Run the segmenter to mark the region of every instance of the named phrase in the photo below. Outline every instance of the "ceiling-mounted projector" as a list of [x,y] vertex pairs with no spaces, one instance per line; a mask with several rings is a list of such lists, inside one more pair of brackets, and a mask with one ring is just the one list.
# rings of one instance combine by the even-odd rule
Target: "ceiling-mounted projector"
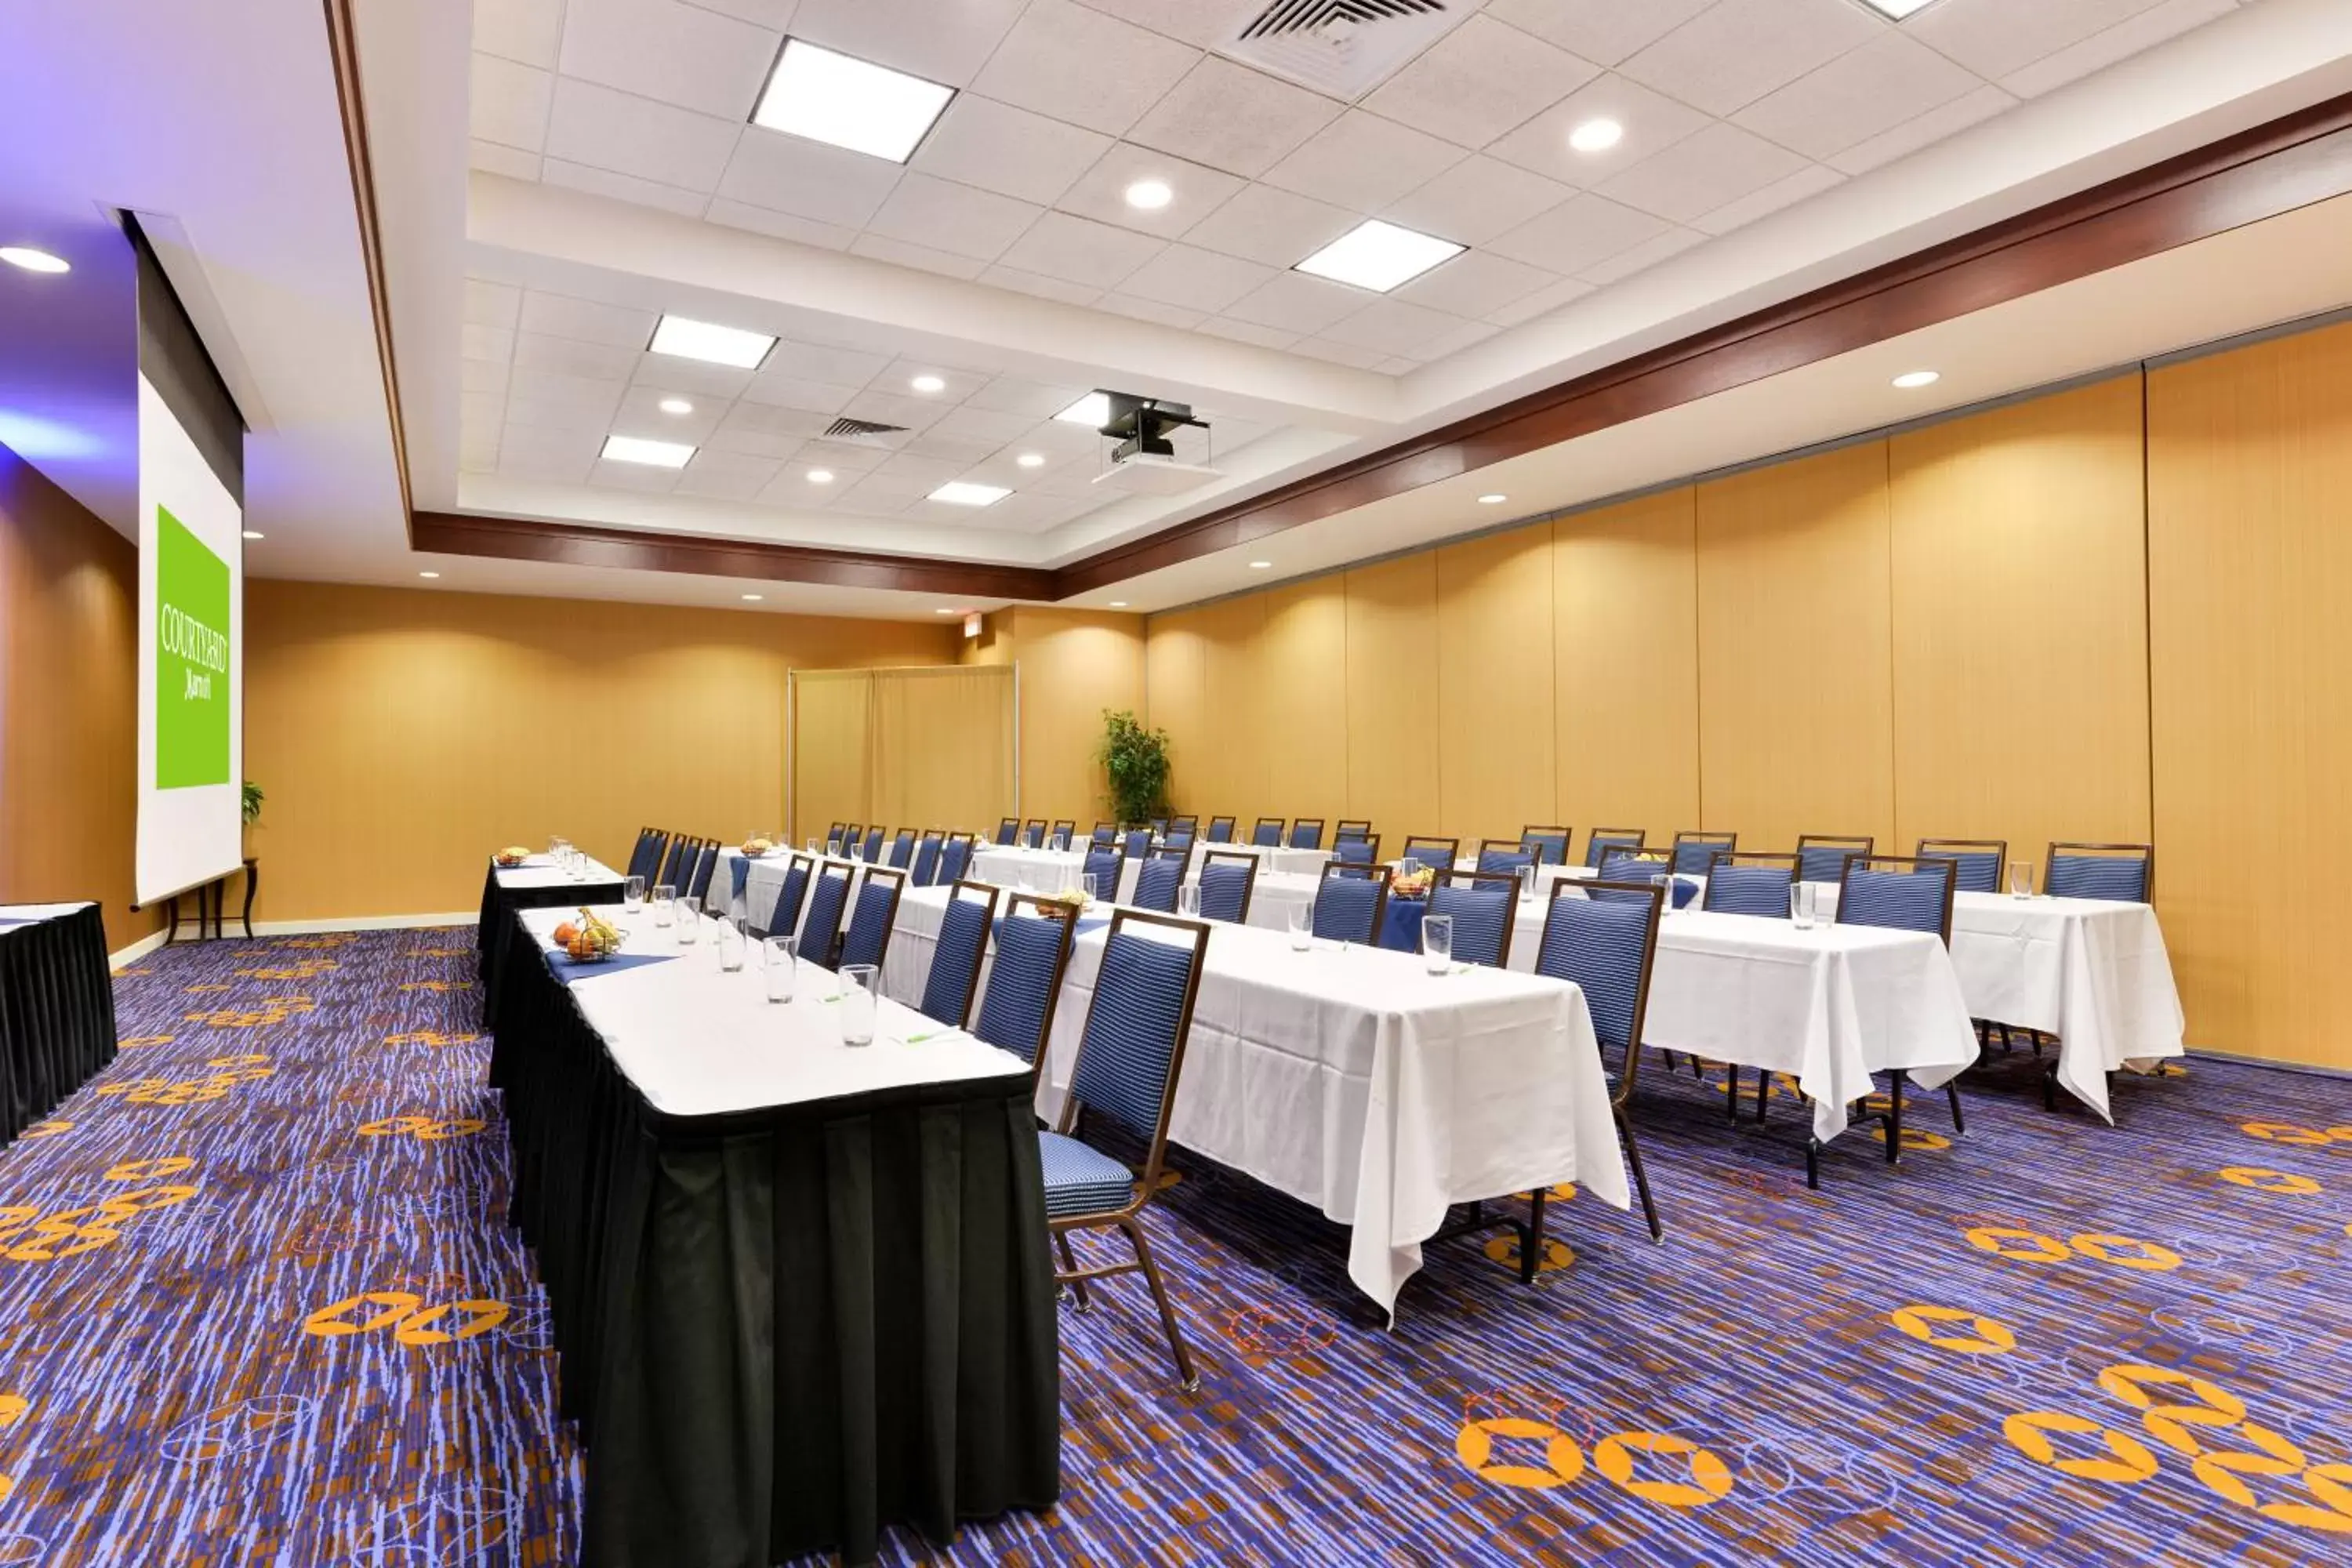
[[1092,482],[1132,493],[1171,495],[1185,493],[1223,475],[1214,468],[1179,461],[1172,438],[1174,432],[1188,426],[1208,431],[1209,423],[1194,416],[1188,404],[1105,391],[1109,415],[1098,432],[1118,444],[1110,451],[1108,466]]

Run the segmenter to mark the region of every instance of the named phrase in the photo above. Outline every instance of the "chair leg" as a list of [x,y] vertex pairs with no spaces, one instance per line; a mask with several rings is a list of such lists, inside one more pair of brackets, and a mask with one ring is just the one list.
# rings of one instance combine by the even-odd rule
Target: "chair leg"
[[1540,1262],[1547,1189],[1539,1187],[1533,1191],[1527,1223],[1521,1227],[1520,1237],[1521,1243],[1520,1279],[1523,1286],[1533,1286]]
[[1907,1072],[1898,1068],[1891,1074],[1889,1115],[1885,1125],[1886,1142],[1886,1161],[1890,1163],[1897,1163],[1899,1156],[1905,1088],[1907,1080]]
[[1695,1079],[1703,1081],[1705,1069],[1701,1058],[1695,1053],[1688,1053],[1690,1069]]
[[1965,1124],[1957,1078],[1946,1085],[1947,1092],[1955,1134],[1965,1134]]
[[2048,1065],[2042,1075],[2042,1096],[2045,1111],[2053,1111],[2057,1110],[2057,1064],[2053,1061]]
[[1647,1179],[1637,1140],[1629,1117],[1621,1106],[1616,1112],[1616,1120],[1654,1243],[1663,1243],[1663,1227]]
[[1756,1097],[1755,1121],[1760,1125],[1767,1120],[1767,1110],[1771,1075],[1769,1069],[1759,1068]]
[[1806,1149],[1807,1184],[1809,1190],[1818,1190],[1820,1186],[1819,1157],[1822,1146],[1817,1137],[1808,1136]]
[[1736,1124],[1739,1119],[1739,1097],[1740,1069],[1738,1065],[1727,1063],[1727,1110],[1729,1120]]
[[[1066,1232],[1057,1232],[1055,1237],[1065,1269],[1075,1276],[1078,1268]],[[1090,1305],[1087,1282],[1082,1279],[1074,1279],[1069,1281],[1074,1294],[1076,1306],[1078,1310],[1087,1310]]]
[[1162,1280],[1139,1220],[1130,1217],[1119,1223],[1131,1240],[1156,1301],[1180,1376],[1180,1386],[1183,1392],[1196,1391],[1200,1385]]

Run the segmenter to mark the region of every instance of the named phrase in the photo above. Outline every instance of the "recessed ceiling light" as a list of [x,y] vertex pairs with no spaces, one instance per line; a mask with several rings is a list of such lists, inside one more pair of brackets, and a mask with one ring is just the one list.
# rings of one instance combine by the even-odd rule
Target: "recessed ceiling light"
[[1165,182],[1155,179],[1145,179],[1127,185],[1124,195],[1127,205],[1137,209],[1149,211],[1165,208],[1172,199],[1172,190]]
[[244,530],[241,534],[245,540],[260,540],[265,537],[264,533],[258,531],[251,530]]
[[1605,151],[1617,145],[1622,139],[1623,128],[1619,121],[1605,117],[1583,121],[1572,130],[1569,138],[1570,145],[1578,152],[1591,153]]
[[1056,421],[1078,424],[1098,428],[1110,418],[1108,394],[1097,390],[1085,395],[1054,416]]
[[776,341],[772,335],[669,315],[662,316],[650,345],[651,352],[721,364],[735,368],[757,368]]
[[674,416],[685,416],[693,412],[694,405],[689,400],[680,397],[667,397],[660,400],[658,406],[661,412]]
[[994,503],[1011,493],[1007,488],[967,481],[950,481],[940,486],[929,494],[927,499],[953,504],[976,507],[984,507]]
[[1257,570],[1270,569],[1274,563],[1269,561],[1250,561],[1249,565],[1251,569]]
[[61,274],[70,270],[70,265],[64,259],[46,251],[26,247],[0,247],[0,259],[23,269],[38,273]]
[[1024,468],[1035,468],[1043,466],[1045,460],[1043,454],[1032,452],[1024,452],[1015,458],[1018,466]]
[[431,580],[439,578],[440,574],[437,571],[420,571],[418,574],[420,578]]
[[615,435],[608,437],[601,455],[604,460],[640,464],[670,468],[681,468],[691,459],[697,448],[691,445]]
[[1122,608],[1127,607],[1129,602],[1125,601],[1110,601],[1109,606],[1115,608]]
[[1941,378],[1939,373],[1932,370],[1921,370],[1903,374],[1894,378],[1892,384],[1898,389],[1916,389],[1935,384]]
[[943,390],[946,384],[943,379],[937,374],[919,374],[911,379],[910,384],[915,391],[925,394],[933,394]]
[[832,483],[835,477],[831,470],[823,468],[813,468],[807,471],[805,478],[808,482],[820,485]]
[[763,595],[756,593],[748,593],[741,595],[742,600],[746,602],[760,602],[763,601]]
[[751,121],[756,125],[903,163],[916,149],[956,89],[794,39],[787,39]]
[[1393,289],[1464,250],[1463,246],[1370,218],[1297,264],[1295,269],[1381,293]]
[[1500,504],[1509,500],[1507,495],[1500,493],[1486,493],[1476,498],[1480,505],[1492,505]]
[[1924,8],[1932,0],[1865,0],[1865,4],[1891,18],[1899,21]]

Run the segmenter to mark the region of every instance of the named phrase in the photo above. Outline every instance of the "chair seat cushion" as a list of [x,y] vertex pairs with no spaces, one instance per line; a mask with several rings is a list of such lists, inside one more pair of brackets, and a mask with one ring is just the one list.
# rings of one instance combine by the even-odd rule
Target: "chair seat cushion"
[[1060,1218],[1118,1211],[1127,1206],[1133,1197],[1134,1177],[1127,1166],[1079,1141],[1048,1131],[1039,1134],[1047,1216]]

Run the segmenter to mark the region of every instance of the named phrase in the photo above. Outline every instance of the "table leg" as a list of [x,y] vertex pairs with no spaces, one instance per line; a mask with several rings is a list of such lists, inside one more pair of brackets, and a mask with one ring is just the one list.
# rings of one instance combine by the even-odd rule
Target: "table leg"
[[251,916],[257,888],[257,861],[249,860],[245,863],[246,887],[241,913],[241,921],[246,938],[249,940],[253,937]]
[[177,894],[167,896],[166,906],[166,945],[171,945],[178,940],[179,919],[179,900]]

